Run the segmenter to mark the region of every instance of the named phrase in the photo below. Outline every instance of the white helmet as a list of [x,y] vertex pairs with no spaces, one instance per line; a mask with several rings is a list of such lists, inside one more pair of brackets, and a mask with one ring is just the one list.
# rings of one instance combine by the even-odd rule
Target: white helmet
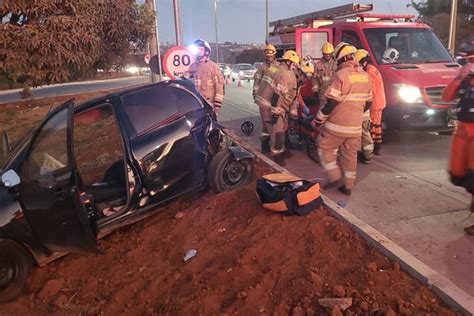
[[393,48],[390,48],[386,50],[383,55],[382,60],[385,63],[394,63],[398,61],[400,55],[398,51],[397,50]]

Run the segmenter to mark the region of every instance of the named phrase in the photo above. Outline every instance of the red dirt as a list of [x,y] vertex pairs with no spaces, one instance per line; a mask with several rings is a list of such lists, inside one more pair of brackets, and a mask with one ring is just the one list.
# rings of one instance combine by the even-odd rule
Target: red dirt
[[[342,315],[338,309],[326,309],[318,304],[318,299],[328,297],[347,297],[353,299],[353,304],[343,315],[456,315],[454,311],[447,308],[428,288],[401,271],[398,264],[391,261],[372,248],[346,224],[330,216],[323,207],[304,217],[285,217],[262,209],[256,198],[254,184],[233,192],[216,195],[210,192],[179,200],[161,209],[159,213],[141,222],[114,232],[100,241],[102,255],[85,255],[71,254],[35,271],[31,281],[29,292],[15,302],[0,306],[0,315],[42,315],[54,313],[60,314],[109,315],[196,315],[230,314],[253,315],[257,314],[278,315]],[[18,127],[27,128],[52,102],[46,99],[35,103],[41,108],[34,110],[26,102],[6,105],[0,108],[0,127],[14,128],[19,135]],[[21,119],[15,115],[5,122],[7,109],[22,110]],[[197,249],[197,256],[185,263],[183,257],[189,249]],[[64,101],[68,97],[57,97],[54,102]],[[270,170],[259,165],[259,173]]]
[[[363,239],[342,222],[331,217],[323,207],[304,217],[286,217],[263,210],[257,200],[253,184],[233,192],[216,195],[211,193],[179,200],[169,205],[156,215],[139,223],[112,233],[101,241],[102,255],[70,255],[36,271],[30,287],[30,292],[16,302],[0,306],[0,312],[17,315],[59,313],[116,315],[120,313],[154,315],[228,314],[323,315],[332,313],[318,304],[318,299],[326,297],[353,297],[353,304],[344,315],[396,315],[457,315],[450,310],[427,288],[402,271],[400,267],[367,245]],[[197,249],[197,256],[185,263],[183,257],[189,249]],[[337,310],[333,310],[332,315],[343,315]]]

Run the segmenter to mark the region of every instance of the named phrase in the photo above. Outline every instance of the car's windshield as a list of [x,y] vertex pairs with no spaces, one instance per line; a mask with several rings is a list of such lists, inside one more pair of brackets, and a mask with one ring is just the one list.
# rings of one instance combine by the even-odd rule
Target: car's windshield
[[254,69],[252,65],[248,64],[241,64],[243,65],[239,65],[239,69],[242,70],[252,70]]
[[453,62],[453,59],[447,50],[436,36],[431,29],[419,28],[373,28],[364,30],[367,40],[376,60],[380,64],[415,63]]

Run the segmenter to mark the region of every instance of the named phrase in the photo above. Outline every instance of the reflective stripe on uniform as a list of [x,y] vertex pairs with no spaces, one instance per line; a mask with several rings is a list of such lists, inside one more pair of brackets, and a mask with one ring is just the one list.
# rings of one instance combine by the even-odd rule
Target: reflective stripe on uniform
[[348,77],[350,83],[368,83],[369,81],[369,76],[366,74],[350,74]]
[[334,161],[327,163],[323,164],[323,168],[327,171],[329,171],[334,170],[338,168],[337,162],[335,161]]
[[345,95],[344,101],[366,101],[371,100],[372,96],[371,94],[365,93],[352,93],[346,96]]
[[356,134],[360,135],[362,131],[362,126],[344,126],[338,125],[328,121],[326,121],[324,126],[329,130],[336,132],[343,133],[352,134]]
[[332,87],[329,87],[326,92],[325,95],[326,97],[331,98],[339,102],[342,101],[342,92]]
[[344,171],[344,174],[345,178],[350,179],[355,179],[356,177],[356,172],[354,171]]
[[218,94],[215,95],[215,99],[216,101],[220,101],[222,102],[224,98],[224,95]]
[[271,107],[271,105],[270,101],[266,100],[266,99],[259,95],[256,95],[255,98],[255,102],[259,105],[265,107]]

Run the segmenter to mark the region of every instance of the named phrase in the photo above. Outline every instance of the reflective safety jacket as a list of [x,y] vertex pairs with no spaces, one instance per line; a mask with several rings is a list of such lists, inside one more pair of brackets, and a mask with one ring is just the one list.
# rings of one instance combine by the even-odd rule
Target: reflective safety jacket
[[218,65],[210,60],[199,62],[197,61],[191,64],[189,71],[190,79],[192,79],[197,89],[208,102],[213,106],[215,111],[219,112],[223,102],[224,96],[224,79],[220,69]]
[[258,89],[261,82],[265,77],[266,80],[265,76],[270,77],[274,76],[273,75],[270,70],[270,67],[275,66],[273,67],[278,67],[278,63],[276,60],[269,64],[265,63],[258,68],[254,76],[253,90],[253,94],[254,96],[258,93]]
[[282,65],[279,70],[276,74],[273,81],[274,93],[278,95],[278,99],[275,105],[277,108],[281,108],[288,111],[295,100],[297,96],[298,89],[297,85],[297,81],[295,72],[287,67],[286,65]]
[[370,63],[367,67],[366,71],[369,75],[371,79],[372,83],[372,95],[373,97],[372,102],[371,111],[379,111],[383,110],[386,106],[386,101],[382,76],[375,66]]
[[457,78],[450,82],[444,90],[442,94],[442,100],[446,102],[455,100],[459,96],[459,101],[456,108],[456,112],[457,120],[463,122],[473,124],[469,124],[474,132],[474,63],[469,63],[464,65],[462,70],[468,73],[472,73],[472,75],[468,75],[464,80]]
[[323,95],[331,83],[337,68],[337,64],[335,60],[331,59],[330,61],[326,61],[322,59],[315,64],[315,77],[318,80],[314,80],[313,87],[313,93],[319,92],[322,96]]
[[256,91],[255,96],[255,102],[259,107],[266,108],[271,108],[271,101],[274,91],[274,78],[280,69],[280,65],[276,63],[270,66],[263,74]]
[[341,137],[360,137],[362,133],[362,124],[364,111],[369,107],[372,100],[372,83],[368,74],[364,71],[353,61],[349,61],[342,64],[340,68],[336,73],[331,85],[327,90],[325,95],[328,101],[320,110],[317,115],[316,120],[319,124],[324,123],[324,130]]

